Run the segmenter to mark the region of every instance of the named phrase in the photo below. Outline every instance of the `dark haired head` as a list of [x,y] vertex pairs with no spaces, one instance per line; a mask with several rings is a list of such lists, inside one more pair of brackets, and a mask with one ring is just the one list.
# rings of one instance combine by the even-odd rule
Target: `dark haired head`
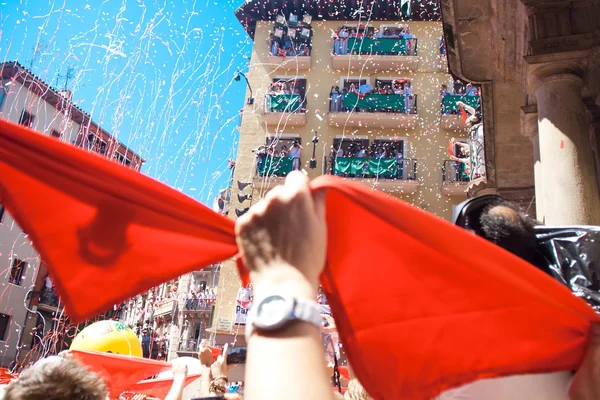
[[479,218],[480,226],[479,235],[545,271],[548,272],[548,268],[544,258],[541,254],[534,230],[536,223],[532,218],[521,212],[516,204],[506,201],[502,201],[491,204],[485,208]]

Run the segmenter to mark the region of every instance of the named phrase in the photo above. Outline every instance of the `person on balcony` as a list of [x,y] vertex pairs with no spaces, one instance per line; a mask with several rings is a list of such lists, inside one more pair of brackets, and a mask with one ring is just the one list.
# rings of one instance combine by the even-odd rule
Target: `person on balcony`
[[406,81],[404,85],[404,100],[405,112],[408,113],[412,113],[413,99],[413,94],[411,85],[410,81]]
[[466,95],[469,96],[476,96],[478,95],[478,91],[476,87],[475,87],[470,83],[469,82],[466,86]]
[[281,148],[280,153],[280,157],[288,157],[288,149],[286,145],[282,145]]
[[357,151],[355,155],[356,158],[365,158],[366,156],[366,152],[365,150],[362,146],[358,145],[357,146]]
[[289,150],[288,157],[293,160],[292,161],[292,170],[300,170],[301,165],[300,160],[301,153],[303,149],[298,140],[295,140]]
[[371,94],[369,93],[373,92],[373,87],[367,82],[364,83],[360,85],[358,90],[359,94],[365,96],[363,95]]
[[331,100],[332,104],[331,111],[334,112],[339,112],[341,107],[341,103],[342,97],[338,86],[334,86],[332,87],[331,96]]

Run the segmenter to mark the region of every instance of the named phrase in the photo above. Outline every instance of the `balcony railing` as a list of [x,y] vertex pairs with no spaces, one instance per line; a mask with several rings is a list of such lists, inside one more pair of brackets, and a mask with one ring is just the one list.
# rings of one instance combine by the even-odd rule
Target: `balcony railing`
[[265,97],[265,113],[306,113],[306,99],[299,94],[267,94]]
[[214,299],[187,299],[184,306],[185,310],[190,311],[200,311],[211,310],[212,307],[214,303]]
[[325,172],[337,176],[355,178],[368,178],[406,180],[413,181],[417,179],[417,159],[377,158],[332,157],[328,158],[328,166]]
[[293,159],[286,157],[281,157],[265,156],[257,155],[257,175],[260,177],[268,177],[272,176],[283,177],[287,176],[293,169]]
[[41,291],[40,296],[39,303],[53,307],[58,307],[60,301],[58,295],[55,290],[54,287],[50,288],[46,287]]
[[343,94],[334,94],[331,95],[330,107],[329,112],[364,112],[417,114],[418,96],[416,95],[380,94],[376,93],[361,95],[353,93]]
[[418,53],[418,43],[417,39],[393,38],[388,37],[374,38],[366,38],[368,37],[358,38],[351,37],[349,38],[342,38],[334,40],[334,47],[333,51],[334,55],[370,55],[393,56],[416,56]]
[[480,96],[456,95],[447,95],[442,98],[442,106],[441,111],[443,115],[460,114],[460,108],[456,102],[461,101],[466,104],[476,109],[477,109],[480,103]]
[[467,171],[466,164],[458,161],[450,160],[445,160],[442,167],[442,181],[445,183],[467,183],[471,180]]

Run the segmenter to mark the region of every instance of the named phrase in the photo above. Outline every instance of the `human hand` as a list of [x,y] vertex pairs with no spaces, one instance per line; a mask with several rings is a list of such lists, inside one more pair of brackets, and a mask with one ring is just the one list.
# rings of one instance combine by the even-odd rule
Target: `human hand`
[[461,101],[457,101],[456,104],[459,106],[464,106],[465,104],[465,103]]
[[306,176],[296,170],[288,175],[284,186],[277,186],[268,193],[264,199],[253,207],[236,222],[236,239],[247,267],[250,272],[256,293],[260,292],[262,286],[278,286],[292,295],[315,298],[319,278],[325,263],[327,235],[325,220],[325,192],[311,193]]
[[228,372],[229,368],[227,364],[228,344],[225,344],[222,354],[218,356],[216,361],[210,366],[212,378],[213,380],[219,378],[223,377],[228,378]]
[[592,325],[589,337],[589,341],[585,355],[583,360],[577,371],[569,389],[569,396],[570,400],[595,400],[600,399],[600,324],[597,323]]
[[202,365],[208,367],[212,366],[213,360],[212,351],[209,349],[206,340],[202,340],[200,344],[199,353],[199,359]]
[[172,366],[172,372],[174,377],[187,377],[188,369],[187,365],[182,363],[173,363]]

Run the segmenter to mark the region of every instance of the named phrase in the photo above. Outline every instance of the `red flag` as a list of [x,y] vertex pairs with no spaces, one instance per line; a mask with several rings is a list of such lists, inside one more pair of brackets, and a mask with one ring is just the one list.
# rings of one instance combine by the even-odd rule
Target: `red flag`
[[217,359],[219,355],[221,355],[223,350],[222,349],[209,346],[207,346],[210,350],[212,354],[213,360],[215,360]]
[[[161,399],[165,398],[172,386],[174,380],[173,376],[168,378],[161,378],[145,380],[139,382],[127,389],[127,392],[130,392],[138,394],[143,394]],[[195,380],[201,377],[201,373],[187,376],[184,386],[187,386]]]
[[147,378],[172,368],[170,363],[137,357],[127,356],[106,353],[72,350],[70,352],[76,360],[87,366],[90,370],[94,372],[104,379],[109,388],[111,398],[117,398],[120,394],[140,381]]
[[[532,372],[575,370],[581,360],[591,321],[600,319],[586,303],[572,295],[569,290],[526,262],[483,239],[384,193],[336,177],[321,177],[311,182],[312,190],[328,190],[327,201],[328,243],[327,266],[321,279],[337,322],[338,331],[357,377],[375,399],[429,399],[441,391],[480,378]],[[68,312],[78,320],[183,273],[226,259],[236,253],[233,222],[221,217],[187,197],[151,179],[116,164],[18,126],[0,121],[0,199],[33,240],[56,280]]]
[[139,173],[98,156],[17,125],[0,120],[0,200],[30,237],[49,269],[70,317],[77,322],[105,311],[113,305],[165,281],[233,256],[237,252],[233,230],[233,222],[183,194]]
[[462,117],[463,124],[465,124],[468,118],[468,116],[465,110],[462,105],[459,105],[460,112]]

